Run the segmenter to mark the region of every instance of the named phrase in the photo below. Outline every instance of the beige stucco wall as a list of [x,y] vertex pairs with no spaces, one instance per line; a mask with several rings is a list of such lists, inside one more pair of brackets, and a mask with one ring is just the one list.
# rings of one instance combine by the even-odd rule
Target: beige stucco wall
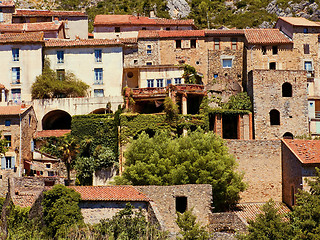
[[81,38],[82,39],[87,39],[88,37],[88,21],[87,17],[78,17],[80,18],[74,17],[69,17],[69,18],[66,25],[65,26],[66,37],[71,39],[75,39],[77,36]]
[[[0,81],[9,91],[9,95],[8,100],[12,100],[11,89],[21,89],[21,100],[30,101],[31,99],[31,87],[32,83],[36,80],[36,76],[40,75],[42,72],[42,44],[7,44],[5,45],[0,45],[0,68],[1,72]],[[20,84],[12,84],[12,67],[20,67]],[[19,61],[13,61],[12,54],[12,48],[19,48]]]
[[[123,69],[122,52],[122,47],[106,47],[101,46],[97,47],[66,48],[45,48],[45,56],[49,59],[51,64],[51,68],[55,70],[62,69],[73,72],[78,78],[88,84],[91,87],[88,91],[90,97],[94,97],[94,89],[104,89],[104,97],[117,96],[121,96],[122,80]],[[95,85],[94,82],[94,68],[103,68],[103,84]],[[94,49],[102,49],[102,62],[95,62]],[[57,51],[64,51],[64,63],[57,63]]]

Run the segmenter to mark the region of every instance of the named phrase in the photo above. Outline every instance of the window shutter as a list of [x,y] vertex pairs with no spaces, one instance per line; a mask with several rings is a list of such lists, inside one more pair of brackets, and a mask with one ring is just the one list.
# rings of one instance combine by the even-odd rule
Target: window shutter
[[1,158],[1,169],[5,169],[6,165],[6,161],[4,156],[2,157]]
[[32,139],[31,144],[31,151],[34,152],[34,141]]
[[15,165],[15,158],[13,155],[11,158],[11,169],[14,169]]

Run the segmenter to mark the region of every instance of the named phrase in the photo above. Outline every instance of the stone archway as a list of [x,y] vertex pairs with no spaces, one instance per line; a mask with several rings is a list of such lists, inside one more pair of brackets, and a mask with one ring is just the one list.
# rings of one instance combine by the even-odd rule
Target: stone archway
[[48,112],[42,119],[42,129],[45,130],[65,129],[71,129],[71,116],[68,112],[61,110],[55,110]]

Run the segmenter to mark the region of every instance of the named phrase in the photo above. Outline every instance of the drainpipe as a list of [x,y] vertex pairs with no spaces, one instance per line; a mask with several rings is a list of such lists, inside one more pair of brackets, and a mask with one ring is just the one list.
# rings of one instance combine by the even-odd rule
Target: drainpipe
[[20,132],[20,136],[19,151],[19,159],[18,172],[18,176],[21,177],[21,164],[22,156],[21,158],[22,152],[22,133],[21,118],[21,112],[19,115],[19,120]]

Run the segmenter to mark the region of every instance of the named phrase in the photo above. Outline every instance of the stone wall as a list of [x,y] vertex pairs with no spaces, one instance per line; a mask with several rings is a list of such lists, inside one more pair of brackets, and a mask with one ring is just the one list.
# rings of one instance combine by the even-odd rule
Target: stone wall
[[163,230],[169,231],[173,235],[179,233],[179,228],[175,222],[177,217],[176,210],[176,197],[187,197],[187,209],[190,210],[192,209],[192,213],[197,217],[197,221],[202,225],[205,226],[209,224],[209,219],[211,212],[212,193],[212,189],[211,185],[207,184],[191,184],[189,185],[163,186],[136,186],[137,189],[141,191],[146,195],[152,200],[156,206],[156,212],[154,208],[154,212],[159,222],[163,224]]
[[148,64],[146,63],[151,63],[151,65],[158,65],[161,63],[159,49],[159,45],[160,45],[158,40],[151,40],[153,39],[144,40],[140,39],[138,43],[138,54],[139,58],[138,61],[139,66],[143,66]]
[[210,219],[210,223],[209,227],[210,231],[219,232],[223,232],[236,233],[234,232],[242,233],[246,232],[247,228],[246,224],[242,222],[242,221],[235,213],[231,212],[223,212],[219,213],[212,213]]
[[282,201],[282,180],[281,157],[281,144],[280,140],[227,140],[226,143],[229,149],[229,153],[234,155],[238,164],[238,171],[243,172],[244,174],[244,180],[248,185],[247,189],[242,193],[240,202],[266,202],[271,198],[275,201]]
[[[307,79],[305,71],[269,70],[254,70],[249,73],[248,88],[248,92],[253,102],[254,134],[255,139],[278,139],[282,138],[284,134],[289,132],[295,136],[300,136],[308,133],[308,113],[307,90]],[[292,97],[282,97],[282,88],[284,83],[289,83],[292,87]],[[280,124],[271,124],[270,115],[271,110],[276,110],[281,115],[279,116]]]

